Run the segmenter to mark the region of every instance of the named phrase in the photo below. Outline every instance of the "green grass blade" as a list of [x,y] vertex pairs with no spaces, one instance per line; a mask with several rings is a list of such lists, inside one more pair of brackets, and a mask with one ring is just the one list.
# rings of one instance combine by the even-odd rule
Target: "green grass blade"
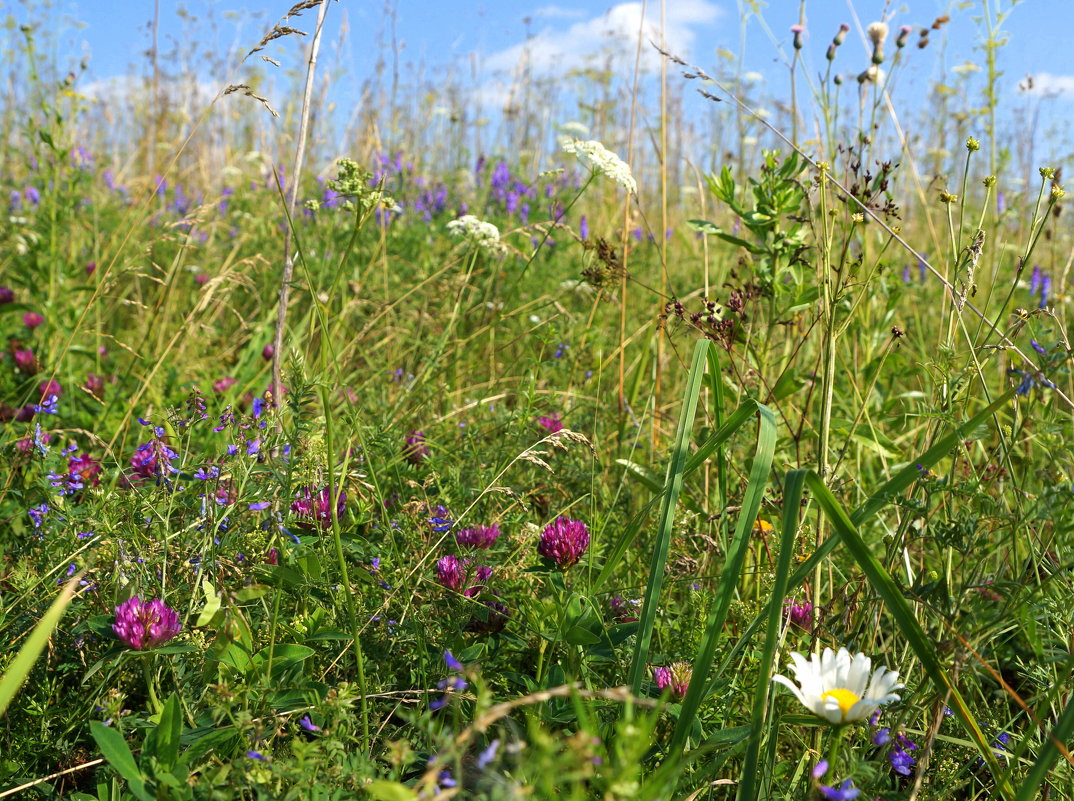
[[663,582],[664,573],[678,499],[682,489],[684,470],[689,453],[690,437],[706,366],[706,350],[712,345],[706,339],[697,343],[688,375],[680,417],[665,481],[656,539],[650,561],[650,565],[628,681],[634,694],[639,694],[647,663],[651,638]]
[[784,479],[784,507],[781,534],[781,544],[768,608],[766,633],[758,670],[751,714],[750,735],[746,751],[737,798],[741,801],[752,801],[756,794],[756,783],[759,773],[757,766],[770,696],[771,677],[783,618],[783,600],[788,582],[803,489],[809,470],[793,470]]
[[32,631],[5,673],[0,678],[0,716],[2,716],[24,682],[60,620],[72,598],[83,573],[79,573],[70,580]]
[[718,587],[709,614],[706,626],[693,667],[693,675],[676,724],[668,750],[668,758],[677,759],[685,746],[687,737],[707,689],[707,680],[726,618],[744,561],[755,522],[770,476],[776,441],[776,423],[772,411],[756,401],[750,400],[743,404],[743,408],[752,406],[758,417],[758,432],[754,458],[742,505]]
[[1074,733],[1074,698],[1067,705],[1049,736],[1044,741],[1036,760],[1022,781],[1014,801],[1030,801],[1037,797],[1037,790],[1044,781],[1059,755],[1060,751],[1056,744],[1068,743]]

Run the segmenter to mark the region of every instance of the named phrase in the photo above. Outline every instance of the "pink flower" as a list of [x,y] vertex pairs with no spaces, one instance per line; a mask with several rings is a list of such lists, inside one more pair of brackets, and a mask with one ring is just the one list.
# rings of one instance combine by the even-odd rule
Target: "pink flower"
[[237,382],[235,378],[227,376],[213,383],[213,391],[219,394],[226,392],[230,387],[234,386]]
[[564,427],[557,412],[550,416],[544,416],[537,418],[538,425],[540,425],[552,434],[558,433]]
[[457,543],[461,546],[487,549],[492,546],[501,535],[500,529],[495,524],[491,526],[479,526],[456,531],[455,535]]
[[792,600],[788,599],[785,603],[785,615],[789,620],[791,624],[806,631],[812,631],[813,625],[813,616],[814,608],[811,602],[805,601],[801,603],[796,603]]
[[666,667],[658,667],[653,669],[653,678],[658,688],[662,691],[669,689],[672,696],[679,700],[683,699],[687,692],[692,673],[691,665],[683,660]]
[[461,592],[465,581],[466,560],[460,561],[455,555],[448,555],[439,559],[436,564],[436,571],[437,581],[444,587],[455,592]]
[[56,381],[51,379],[41,383],[38,388],[42,402],[52,396],[60,397],[62,394],[62,386]]
[[33,352],[30,348],[15,348],[13,352],[13,357],[17,368],[28,375],[32,375],[39,371],[39,366]]
[[33,329],[41,325],[44,321],[44,317],[40,314],[36,312],[30,311],[23,316],[23,322],[28,328]]
[[556,564],[561,569],[567,569],[578,563],[587,550],[590,540],[587,526],[582,522],[563,517],[559,517],[543,529],[537,553]]
[[182,630],[177,612],[166,605],[163,600],[158,599],[148,602],[142,602],[137,595],[115,608],[116,620],[112,628],[117,637],[134,650],[144,650],[154,648],[173,638]]
[[265,344],[261,354],[264,361],[270,361],[273,357],[275,351],[273,343]]
[[84,453],[77,457],[73,456],[69,457],[68,468],[68,475],[76,478],[85,486],[96,487],[100,485],[99,477],[103,469],[101,462]]
[[[326,529],[332,527],[332,519],[330,489],[326,487],[315,493],[308,487],[300,491],[291,505],[291,509],[300,519],[299,525],[307,529],[315,527]],[[346,506],[346,493],[340,489],[337,500],[337,518],[343,518]]]
[[425,441],[425,436],[423,432],[419,430],[414,430],[409,432],[405,440],[403,451],[404,458],[410,463],[414,465],[419,465],[425,461],[430,455],[430,451]]

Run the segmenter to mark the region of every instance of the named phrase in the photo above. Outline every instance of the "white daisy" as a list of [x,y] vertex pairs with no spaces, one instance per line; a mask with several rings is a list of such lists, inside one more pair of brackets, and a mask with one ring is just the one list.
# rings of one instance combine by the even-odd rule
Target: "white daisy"
[[822,654],[813,654],[808,660],[799,653],[791,652],[792,668],[798,685],[783,675],[775,675],[773,680],[787,686],[804,706],[815,714],[833,724],[841,724],[863,720],[870,717],[880,705],[899,700],[900,696],[891,692],[905,686],[897,681],[899,673],[882,666],[871,672],[871,659],[861,652],[853,656],[843,647],[836,653],[826,647]]

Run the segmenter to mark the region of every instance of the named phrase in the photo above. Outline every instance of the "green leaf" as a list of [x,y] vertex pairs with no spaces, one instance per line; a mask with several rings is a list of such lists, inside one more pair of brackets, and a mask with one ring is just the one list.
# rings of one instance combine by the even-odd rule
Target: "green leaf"
[[117,731],[96,721],[90,721],[90,731],[103,756],[108,762],[127,782],[132,792],[142,801],[154,801],[154,797],[146,785],[146,778],[139,768],[123,736]]
[[201,627],[208,626],[221,608],[221,598],[213,586],[208,579],[203,579],[202,588],[206,600],[196,621],[194,626]]
[[363,788],[371,797],[380,801],[411,801],[417,797],[415,791],[406,785],[397,782],[386,780],[374,780]]
[[161,714],[159,723],[147,734],[144,749],[145,753],[153,755],[164,767],[170,770],[177,762],[180,738],[182,730],[182,720],[180,704],[178,695],[173,693],[165,703]]

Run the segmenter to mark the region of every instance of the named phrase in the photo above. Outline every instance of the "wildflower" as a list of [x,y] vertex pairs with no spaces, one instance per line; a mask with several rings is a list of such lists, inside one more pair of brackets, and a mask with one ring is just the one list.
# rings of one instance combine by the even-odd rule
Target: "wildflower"
[[791,652],[792,666],[798,685],[782,675],[773,676],[773,680],[787,686],[804,706],[830,723],[837,725],[864,720],[874,713],[879,706],[900,699],[891,691],[904,686],[897,682],[898,672],[889,670],[883,665],[870,673],[871,659],[861,652],[853,656],[843,647],[837,653],[826,647],[822,654],[814,653],[809,660],[795,652]]
[[455,534],[456,541],[460,546],[487,549],[491,547],[501,535],[501,531],[496,524],[490,526],[479,526],[458,530]]
[[[304,528],[318,527],[324,529],[330,528],[332,524],[332,512],[330,492],[328,486],[315,493],[307,487],[299,491],[291,505],[291,509],[300,519],[298,525]],[[337,519],[343,517],[346,506],[346,492],[339,490],[336,505],[336,513]]]
[[801,603],[796,603],[789,598],[785,603],[785,615],[789,620],[791,624],[806,631],[811,631],[813,624],[813,614],[814,608],[811,602],[805,601]]
[[313,723],[309,715],[308,714],[299,720],[299,725],[307,731],[313,733],[321,731],[321,728]]
[[6,286],[0,286],[0,305],[5,305],[14,302],[15,295],[12,289]]
[[19,370],[28,375],[32,375],[36,373],[41,369],[31,348],[15,348],[13,351],[13,358],[16,366]]
[[429,458],[430,451],[427,445],[424,433],[419,430],[413,430],[408,433],[404,443],[403,455],[407,462],[414,465],[419,465]]
[[218,394],[222,394],[237,383],[236,379],[227,375],[226,377],[220,379],[213,383],[213,390]]
[[168,607],[161,598],[145,603],[137,595],[115,608],[116,620],[112,628],[117,637],[133,650],[144,650],[154,648],[171,639],[179,633],[182,628],[176,611]]
[[493,255],[501,255],[506,253],[506,248],[500,240],[500,233],[497,226],[468,214],[447,223],[447,229],[452,236],[466,239],[482,250]]
[[29,311],[23,317],[23,323],[32,330],[44,323],[44,317],[37,312]]
[[564,517],[558,517],[554,522],[545,527],[541,535],[538,551],[539,555],[553,562],[558,567],[565,570],[577,564],[588,548],[590,539],[587,527],[583,522]]
[[627,605],[632,604],[636,605],[640,601],[628,601],[617,595],[611,598],[609,604],[615,624],[622,624],[635,622],[639,619],[631,614],[632,610]]
[[853,787],[852,780],[847,779],[837,786],[829,786],[822,784],[820,780],[828,770],[829,765],[827,760],[821,760],[812,771],[812,777],[817,783],[817,788],[822,796],[833,801],[852,801],[861,793],[858,789]]
[[845,23],[842,23],[832,41],[832,44],[838,47],[845,41],[846,36],[850,29],[849,25]]
[[797,24],[791,26],[790,30],[793,35],[793,48],[796,50],[801,50],[803,46],[803,34],[805,30],[804,26]]
[[100,485],[99,477],[103,470],[101,462],[84,453],[76,457],[71,455],[68,462],[68,476],[77,479],[80,483],[96,487]]
[[683,699],[687,692],[692,673],[692,669],[689,663],[684,661],[677,661],[666,667],[658,667],[653,669],[653,679],[660,691],[670,690],[671,696],[678,700]]
[[437,580],[444,588],[457,592],[461,592],[465,583],[465,577],[466,560],[460,560],[455,556],[449,554],[439,559],[436,564],[436,572]]
[[246,756],[251,759],[259,761],[269,761],[267,757],[261,753],[255,750],[249,750],[246,752]]
[[427,520],[433,532],[440,533],[446,532],[450,529],[454,522],[448,509],[442,505],[437,505],[434,515]]
[[268,361],[272,359],[275,352],[274,345],[271,343],[266,344],[262,350],[261,355],[263,360]]
[[83,386],[85,390],[98,399],[103,398],[104,380],[102,377],[89,372],[87,378]]
[[48,399],[53,396],[59,398],[63,392],[62,386],[55,379],[51,379],[41,383],[38,388],[39,393],[42,400]]
[[476,764],[479,769],[483,769],[489,765],[495,759],[500,743],[500,739],[495,739],[490,742],[488,746],[480,752]]
[[31,507],[28,511],[28,515],[30,516],[34,529],[41,529],[45,516],[50,512],[50,508],[48,504],[42,504],[36,507]]
[[165,472],[175,473],[179,471],[169,463],[178,458],[178,454],[170,449],[159,437],[138,446],[130,461],[136,476],[147,478],[158,476]]
[[632,194],[637,194],[637,183],[631,172],[630,167],[614,153],[605,148],[603,144],[596,140],[582,140],[574,138],[562,142],[562,148],[564,152],[575,155],[583,166],[589,168],[594,175],[605,175],[614,182],[618,184]]
[[884,58],[883,47],[888,35],[889,29],[886,23],[880,22],[874,22],[867,27],[867,34],[873,46],[872,62],[874,66],[883,62]]
[[909,36],[912,32],[913,28],[907,24],[900,27],[899,33],[896,39],[896,47],[901,49],[905,46]]
[[50,394],[44,397],[42,403],[33,405],[34,412],[38,414],[42,413],[51,414],[58,414],[58,406],[59,398],[54,394]]
[[562,430],[564,426],[561,421],[558,413],[554,413],[550,416],[542,416],[537,418],[537,423],[547,430],[550,434],[555,434]]

